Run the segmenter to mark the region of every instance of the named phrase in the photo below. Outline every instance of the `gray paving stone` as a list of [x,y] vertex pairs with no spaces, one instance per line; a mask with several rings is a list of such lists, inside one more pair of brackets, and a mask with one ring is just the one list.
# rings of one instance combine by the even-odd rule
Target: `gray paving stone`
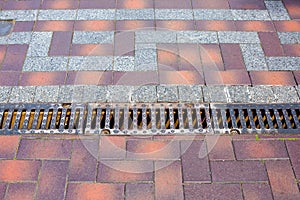
[[114,71],[134,71],[135,67],[135,62],[134,57],[130,56],[117,56],[119,57],[114,57]]
[[50,71],[48,72],[55,71],[66,71],[67,69],[68,57],[27,57],[25,60],[24,66],[23,67],[23,71]]
[[281,70],[287,71],[285,70],[295,71],[300,70],[300,58],[298,57],[266,57],[267,62],[269,70],[278,70],[283,71]]
[[231,10],[234,20],[259,20],[270,21],[271,19],[267,10],[233,10],[235,9]]
[[0,44],[2,45],[6,45],[8,40],[8,37],[10,36],[3,36],[5,37],[0,37]]
[[135,34],[135,42],[138,43],[176,43],[176,31],[137,31]]
[[73,87],[72,102],[77,103],[85,103],[106,102],[107,92],[107,87],[105,86],[85,85],[87,86],[75,86]]
[[77,16],[77,20],[114,20],[115,18],[116,13],[115,9],[85,9],[81,10],[78,10]]
[[132,96],[133,90],[134,92],[134,88],[133,86],[129,86],[117,85],[115,86],[111,85],[106,89],[108,90],[107,95],[107,100],[108,102],[121,103],[131,102]]
[[152,71],[157,70],[157,54],[156,49],[152,49],[148,48],[150,49],[142,49],[136,50],[135,55],[135,71]]
[[14,87],[13,86],[9,101],[9,103],[32,103],[34,99],[35,93],[35,91],[36,87],[32,86],[25,86],[27,87],[19,86],[21,87],[18,86]]
[[242,44],[240,45],[242,52],[243,56],[247,71],[251,71],[268,70],[267,64],[265,58],[263,50],[260,44]]
[[0,103],[7,103],[9,99],[12,89],[12,87],[6,86],[1,86],[0,89]]
[[257,32],[250,32],[232,31],[220,31],[219,33],[218,31],[218,36],[220,44],[221,43],[235,43],[239,44],[250,43],[260,43],[260,40],[258,36]]
[[179,100],[181,102],[185,102],[196,103],[203,102],[203,98],[202,87],[197,85],[181,85],[183,86],[178,86]]
[[154,85],[147,85],[143,86],[136,86],[132,94],[132,102],[139,103],[153,103],[157,102],[157,95],[156,86]]
[[54,103],[58,101],[59,86],[37,86],[35,95],[34,102],[39,103]]
[[112,44],[114,39],[114,32],[112,31],[91,32],[83,32],[75,31],[73,37],[73,43],[76,44]]
[[272,86],[272,89],[275,96],[275,99],[276,103],[298,103],[299,101],[299,97],[295,88],[296,87],[290,86]]
[[177,86],[160,85],[158,86],[157,87],[157,92],[158,102],[177,102],[179,101],[178,90]]
[[234,19],[232,14],[230,10],[226,10],[208,9],[195,9],[193,10],[194,14],[194,19],[197,20],[232,20]]
[[87,56],[89,57],[83,56],[78,56],[74,57],[70,57],[69,65],[68,66],[68,70],[81,71],[87,71],[102,70],[100,71],[112,70],[113,68],[113,57],[111,56]]
[[32,35],[31,42],[30,42],[27,54],[27,56],[47,56],[48,54],[51,43],[53,33],[51,32],[33,32]]
[[229,86],[227,87],[228,91],[228,101],[232,103],[248,103],[250,102],[249,91],[248,86]]
[[226,86],[205,86],[207,87],[203,87],[204,102],[209,103],[227,103],[228,101],[228,90]]
[[76,18],[77,10],[40,10],[38,14],[38,20],[75,20]]
[[268,11],[270,15],[272,20],[290,20],[290,19],[289,15],[282,2],[280,1],[265,1],[265,4]]
[[119,9],[117,10],[116,11],[116,20],[154,20],[154,9]]
[[58,102],[63,103],[72,103],[73,101],[74,86],[72,85],[62,85],[64,86],[60,86],[59,89]]
[[281,42],[281,44],[296,44],[300,43],[300,32],[278,32],[278,35]]
[[3,10],[1,11],[0,12],[0,19],[5,20],[9,20],[13,19],[17,21],[34,21],[38,18],[37,17],[38,10]]
[[275,96],[271,86],[255,86],[253,87],[249,87],[249,93],[250,103],[275,103]]
[[7,39],[7,44],[29,44],[31,40],[31,32],[12,32],[8,38]]
[[158,20],[193,20],[193,10],[191,9],[155,9],[155,19]]
[[178,43],[203,43],[201,44],[210,43],[218,43],[218,39],[217,32],[207,31],[178,31],[177,33],[177,37]]
[[14,24],[14,22],[12,21],[0,21],[0,35],[1,37],[6,36],[10,34],[13,28]]

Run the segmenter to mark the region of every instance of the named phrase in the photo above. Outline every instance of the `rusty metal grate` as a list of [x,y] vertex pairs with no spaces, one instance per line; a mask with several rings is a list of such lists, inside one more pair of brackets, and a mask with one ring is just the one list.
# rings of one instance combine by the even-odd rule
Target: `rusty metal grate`
[[0,106],[0,134],[35,134],[39,133],[50,134],[121,134],[175,134],[232,133],[300,133],[300,105],[296,104],[253,105],[249,104],[232,105],[224,104],[4,104]]

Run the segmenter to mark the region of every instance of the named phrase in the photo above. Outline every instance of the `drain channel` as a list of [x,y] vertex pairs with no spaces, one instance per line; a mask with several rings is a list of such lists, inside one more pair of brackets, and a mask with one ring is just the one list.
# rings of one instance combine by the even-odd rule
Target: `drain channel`
[[56,133],[67,134],[166,134],[186,134],[217,133],[217,134],[234,132],[239,133],[300,133],[300,105],[296,104],[290,105],[285,104],[257,105],[243,104],[239,105],[217,104],[138,104],[136,105],[130,104],[31,104],[2,104],[0,107],[0,134],[52,134]]

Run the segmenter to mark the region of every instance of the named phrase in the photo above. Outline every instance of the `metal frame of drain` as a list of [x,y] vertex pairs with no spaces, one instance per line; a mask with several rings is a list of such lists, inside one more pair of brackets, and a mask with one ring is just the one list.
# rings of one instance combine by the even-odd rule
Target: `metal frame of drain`
[[201,134],[212,133],[219,134],[230,133],[234,134],[255,133],[300,133],[300,104],[186,104],[182,103],[132,104],[107,104],[102,104],[0,104],[0,134],[4,135],[15,134],[83,134],[126,135],[172,134]]

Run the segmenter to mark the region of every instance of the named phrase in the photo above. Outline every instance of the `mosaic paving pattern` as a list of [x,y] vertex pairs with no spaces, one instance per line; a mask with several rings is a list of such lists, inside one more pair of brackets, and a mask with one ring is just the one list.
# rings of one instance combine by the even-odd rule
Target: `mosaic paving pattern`
[[[243,4],[237,1],[231,0],[214,3],[202,3],[196,0],[185,0],[179,5],[175,1],[167,4],[155,0],[115,1],[98,3],[89,0],[57,2],[59,1],[41,1],[11,2],[1,1],[0,20],[14,20],[14,26],[11,34],[0,38],[0,56],[1,68],[0,72],[1,102],[54,102],[58,101],[75,102],[103,101],[108,102],[187,102],[192,101],[203,102],[299,102],[298,86],[300,79],[300,27],[299,16],[295,11],[298,7],[292,9],[290,0]],[[76,95],[80,91],[86,91]]]

